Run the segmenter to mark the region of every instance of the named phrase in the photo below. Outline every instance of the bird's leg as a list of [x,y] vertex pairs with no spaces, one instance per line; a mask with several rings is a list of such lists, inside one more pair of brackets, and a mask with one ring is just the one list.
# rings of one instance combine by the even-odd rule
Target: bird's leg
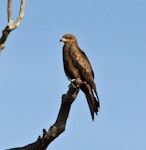
[[75,79],[71,79],[71,85],[75,88],[79,88],[81,86],[79,85],[86,84],[86,81],[83,81],[79,78]]

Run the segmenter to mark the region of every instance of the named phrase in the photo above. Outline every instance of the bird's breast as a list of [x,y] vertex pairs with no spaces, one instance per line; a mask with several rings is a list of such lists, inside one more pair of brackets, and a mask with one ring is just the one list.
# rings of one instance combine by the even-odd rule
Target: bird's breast
[[65,74],[66,74],[68,78],[73,79],[78,78],[76,77],[80,77],[78,69],[74,66],[70,53],[70,51],[69,47],[64,47],[63,50],[63,61]]

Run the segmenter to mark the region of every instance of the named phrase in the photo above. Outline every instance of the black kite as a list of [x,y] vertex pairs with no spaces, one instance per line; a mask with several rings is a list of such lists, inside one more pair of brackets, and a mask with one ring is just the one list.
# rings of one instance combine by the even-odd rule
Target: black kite
[[[100,106],[99,102],[98,93],[97,95],[96,85],[94,81],[94,74],[90,63],[86,55],[79,47],[75,36],[71,34],[66,34],[59,40],[63,42],[64,42],[63,51],[63,60],[65,73],[72,83],[76,83],[73,81],[77,81],[76,82],[82,91],[85,93],[86,97],[88,103],[92,118],[94,121],[94,113],[98,114],[97,113],[98,111]],[[94,95],[95,92],[95,97]]]

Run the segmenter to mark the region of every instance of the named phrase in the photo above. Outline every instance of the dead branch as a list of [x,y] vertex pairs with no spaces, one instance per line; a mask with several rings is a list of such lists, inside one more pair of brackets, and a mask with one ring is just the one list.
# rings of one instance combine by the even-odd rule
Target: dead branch
[[24,16],[25,1],[26,0],[21,0],[19,15],[16,21],[14,22],[13,23],[12,14],[12,0],[8,0],[8,6],[7,10],[8,18],[8,24],[4,30],[2,31],[2,35],[0,39],[0,51],[2,51],[5,47],[5,42],[7,39],[10,32],[18,27],[22,20]]
[[55,123],[50,127],[48,131],[47,132],[44,128],[43,130],[43,134],[42,138],[40,135],[38,138],[35,142],[23,147],[8,149],[9,150],[45,150],[51,142],[61,134],[65,130],[67,119],[68,118],[71,106],[71,105],[76,98],[77,95],[79,91],[79,88],[75,88],[71,85],[68,90],[67,94],[63,94],[62,97],[62,101],[61,106],[59,111],[58,116]]

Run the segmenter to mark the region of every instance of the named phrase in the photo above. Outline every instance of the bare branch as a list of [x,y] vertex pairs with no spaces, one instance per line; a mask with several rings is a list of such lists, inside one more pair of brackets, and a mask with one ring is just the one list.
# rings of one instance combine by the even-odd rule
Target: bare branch
[[67,119],[69,115],[70,109],[72,104],[76,98],[79,91],[79,88],[75,88],[71,85],[67,93],[62,95],[62,101],[59,113],[58,112],[58,116],[54,125],[51,126],[47,132],[44,128],[43,130],[43,134],[42,138],[40,135],[37,140],[37,141],[26,146],[22,147],[9,149],[10,150],[45,150],[51,142],[61,134],[65,130]]
[[19,12],[19,16],[14,24],[15,24],[15,29],[18,25],[19,27],[19,25],[21,22],[24,16],[24,12],[25,4],[25,0],[21,0],[20,11]]
[[8,13],[7,11],[8,17],[8,25],[13,23],[12,16],[12,0],[8,0],[8,10],[7,8]]
[[25,1],[26,0],[21,0],[19,15],[16,21],[14,22],[13,23],[12,16],[12,0],[8,0],[8,6],[7,10],[8,18],[8,24],[4,30],[2,32],[2,37],[0,39],[0,51],[2,51],[5,47],[5,42],[7,39],[10,32],[18,27],[22,20],[24,16]]

